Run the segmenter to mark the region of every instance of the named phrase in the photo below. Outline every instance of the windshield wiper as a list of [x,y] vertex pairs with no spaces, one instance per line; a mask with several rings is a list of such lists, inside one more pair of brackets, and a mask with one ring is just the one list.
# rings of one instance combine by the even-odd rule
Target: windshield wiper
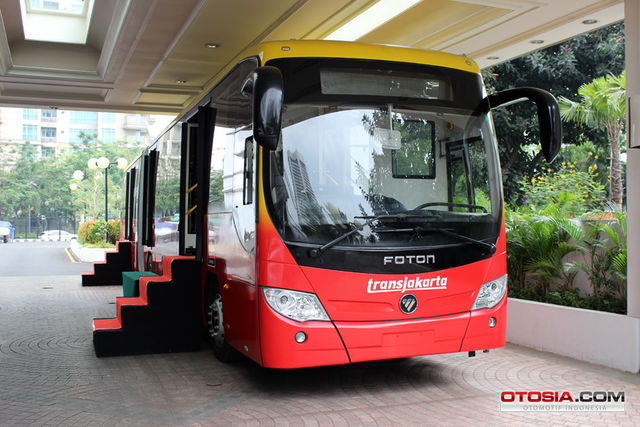
[[[310,250],[308,255],[314,258],[320,257],[326,250],[334,246],[348,237],[363,229],[366,226],[370,226],[375,221],[383,219],[394,219],[425,218],[436,217],[434,216],[399,214],[384,214],[375,216],[358,216],[353,218],[368,219],[363,223],[358,225],[354,224],[355,228],[339,236],[326,244]],[[414,227],[397,229],[390,228],[378,231],[388,233],[394,232],[398,233],[403,232],[414,232],[419,234],[423,232],[438,232],[477,245],[486,249],[492,254],[497,250],[494,244],[485,242],[471,237],[456,233],[448,229],[439,227],[424,227],[419,225]]]
[[354,219],[369,219],[373,220],[384,219],[411,219],[420,218],[422,219],[437,218],[437,215],[431,214],[420,215],[416,214],[408,214],[400,213],[398,214],[385,214],[370,216],[355,216]]
[[428,232],[432,231],[441,233],[464,241],[469,242],[482,247],[488,250],[491,254],[495,253],[496,249],[495,244],[485,242],[468,236],[456,233],[450,230],[445,228],[435,227],[429,227],[427,228],[418,226],[414,228],[414,231],[418,233],[423,232]]
[[355,228],[341,235],[329,242],[317,248],[311,249],[309,252],[309,256],[316,258],[320,256],[328,249],[334,246],[348,237],[361,230],[366,226],[370,226],[375,221],[383,219],[397,219],[420,218],[430,218],[430,216],[420,215],[396,214],[381,214],[383,215],[369,216],[357,216],[353,218],[365,219],[368,220],[361,224],[354,224]]
[[409,228],[389,228],[376,230],[377,233],[393,233],[412,232],[419,235],[424,232],[439,232],[446,235],[478,245],[488,250],[492,255],[496,250],[496,245],[472,238],[468,236],[456,233],[446,228],[416,226]]

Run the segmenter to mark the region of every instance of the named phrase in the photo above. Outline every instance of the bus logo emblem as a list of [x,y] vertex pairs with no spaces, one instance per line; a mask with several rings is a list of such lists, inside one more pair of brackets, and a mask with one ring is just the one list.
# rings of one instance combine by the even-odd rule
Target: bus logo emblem
[[417,308],[418,302],[417,304],[417,299],[414,295],[410,294],[406,294],[400,299],[400,303],[399,305],[402,312],[406,314],[410,314],[414,312]]
[[392,264],[400,265],[405,264],[433,264],[436,262],[435,255],[407,255],[403,256],[383,256],[383,265]]

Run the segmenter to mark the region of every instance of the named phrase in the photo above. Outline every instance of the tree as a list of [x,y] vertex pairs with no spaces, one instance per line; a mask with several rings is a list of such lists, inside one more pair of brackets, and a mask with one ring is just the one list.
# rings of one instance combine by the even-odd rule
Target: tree
[[[0,170],[0,218],[36,216],[56,217],[61,219],[72,220],[81,214],[93,218],[101,218],[104,214],[104,170],[87,171],[87,159],[104,156],[112,160],[122,157],[132,160],[139,154],[139,149],[127,147],[122,144],[106,144],[92,139],[90,134],[81,143],[72,144],[68,152],[59,154],[54,158],[36,159],[36,150],[29,142],[21,145],[15,168],[11,170]],[[109,192],[109,210],[115,218],[124,208],[123,171],[111,166],[108,170]],[[85,179],[78,183],[78,189],[73,191],[69,187],[74,170],[85,171]]]
[[608,75],[604,77],[599,77],[587,84],[583,84],[578,90],[580,101],[573,101],[565,97],[559,98],[561,116],[563,120],[582,124],[593,127],[605,127],[610,147],[610,186],[609,199],[621,213],[623,192],[622,179],[622,171],[620,159],[620,143],[625,124],[626,99],[625,94],[626,81],[625,72],[618,76]]
[[[532,86],[548,90],[556,96],[576,97],[579,86],[600,76],[608,74],[619,75],[624,69],[625,41],[624,30],[624,23],[618,23],[580,36],[562,43],[489,68],[482,72],[489,93],[521,86]],[[524,147],[538,144],[539,139],[537,120],[534,105],[521,103],[508,108],[498,109],[493,112],[499,143],[499,150],[503,174],[505,202],[519,205],[523,200],[523,194],[519,184],[523,180],[530,180],[539,171],[541,155],[535,155]],[[568,122],[563,125],[563,144],[580,144],[586,140],[594,142],[598,146],[607,144],[606,134],[602,129],[586,127],[574,122]],[[543,167],[556,170],[560,167],[555,163]]]
[[[76,214],[83,214],[89,218],[102,218],[104,214],[104,170],[96,170],[92,171],[87,169],[87,162],[90,157],[98,158],[104,156],[114,162],[120,156],[132,161],[139,153],[139,149],[125,146],[124,143],[105,143],[84,137],[82,142],[71,145],[69,152],[60,157],[56,158],[57,162],[65,165],[65,176],[68,181],[75,170],[80,170],[86,173],[84,180],[78,183],[78,189],[72,193],[72,205]],[[109,193],[109,211],[111,217],[118,217],[124,209],[124,172],[113,166],[107,169]]]

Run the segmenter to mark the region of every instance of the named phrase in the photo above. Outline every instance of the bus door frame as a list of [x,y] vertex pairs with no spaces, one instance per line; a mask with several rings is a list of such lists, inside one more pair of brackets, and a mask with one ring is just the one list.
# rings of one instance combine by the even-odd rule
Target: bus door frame
[[[213,141],[213,130],[217,111],[208,104],[198,107],[197,111],[182,125],[181,156],[180,207],[179,238],[179,254],[194,256],[199,261],[203,261],[207,250],[207,233],[206,216],[209,192],[210,159]],[[192,177],[191,172],[195,166],[194,174]]]

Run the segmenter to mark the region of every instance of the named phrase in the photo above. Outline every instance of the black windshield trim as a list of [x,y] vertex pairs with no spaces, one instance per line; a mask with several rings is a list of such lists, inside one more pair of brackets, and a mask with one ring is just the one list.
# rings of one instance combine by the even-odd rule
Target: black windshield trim
[[[463,114],[471,114],[482,99],[483,82],[479,74],[443,67],[387,61],[357,60],[326,58],[282,58],[269,61],[266,65],[278,66],[285,76],[285,104],[298,104],[333,103],[340,106],[368,107],[391,103],[398,108],[410,110],[441,109],[446,112],[457,112]],[[309,250],[320,247],[318,243],[302,242],[285,239],[284,232],[284,225],[277,216],[271,192],[271,155],[267,153],[261,157],[261,173],[263,178],[265,207],[278,235],[287,246],[298,265],[342,271],[386,274],[401,273],[406,274],[436,271],[468,264],[490,258],[493,254],[486,249],[469,242],[459,241],[437,245],[403,246],[353,246],[337,245],[327,249],[323,256],[316,258],[309,256]],[[334,67],[336,62],[341,62],[348,66],[353,66],[354,61],[361,65],[399,67],[414,70],[423,70],[430,73],[450,73],[454,93],[453,101],[371,96],[351,96],[321,95],[319,89],[314,96],[295,96],[295,92],[287,89],[290,82],[303,82],[304,78],[290,78],[292,66],[314,61],[328,62]],[[435,265],[383,265],[377,261],[385,254],[399,256],[405,253],[409,255],[418,252],[434,252],[439,260]],[[497,220],[491,222],[492,231],[485,241],[496,243],[501,231],[503,201],[501,197]]]
[[[405,246],[361,246],[339,245],[331,246],[329,249],[343,252],[356,250],[362,252],[381,252],[424,251],[443,249],[456,248],[463,246],[473,245],[473,242],[460,241],[458,242],[435,245]],[[288,240],[282,240],[286,245],[295,246],[308,249],[318,248],[318,244]],[[486,241],[494,241],[497,239],[491,238],[487,238]]]
[[[285,103],[326,102],[338,101],[343,102],[365,103],[369,105],[380,103],[387,104],[454,107],[475,110],[483,98],[481,74],[439,66],[393,61],[316,57],[306,57],[304,58],[278,58],[268,61],[265,65],[274,66],[280,69],[283,74],[285,85],[284,95]],[[439,77],[450,82],[452,93],[452,100],[430,99],[392,96],[392,97],[369,95],[328,95],[321,92],[320,72],[321,68],[344,69],[364,68],[375,69],[387,69],[402,72],[418,73]],[[295,73],[296,77],[292,78]]]
[[[469,242],[452,243],[439,246],[393,247],[385,247],[381,248],[336,246],[326,250],[321,257],[313,257],[309,255],[310,246],[303,243],[286,241],[287,247],[298,264],[302,266],[338,271],[375,274],[414,274],[436,272],[466,265],[491,258],[495,254]],[[422,263],[408,263],[409,258],[417,259],[418,256],[430,262]],[[408,261],[403,263],[395,263],[396,257]],[[390,259],[395,260],[391,262],[384,262]]]

